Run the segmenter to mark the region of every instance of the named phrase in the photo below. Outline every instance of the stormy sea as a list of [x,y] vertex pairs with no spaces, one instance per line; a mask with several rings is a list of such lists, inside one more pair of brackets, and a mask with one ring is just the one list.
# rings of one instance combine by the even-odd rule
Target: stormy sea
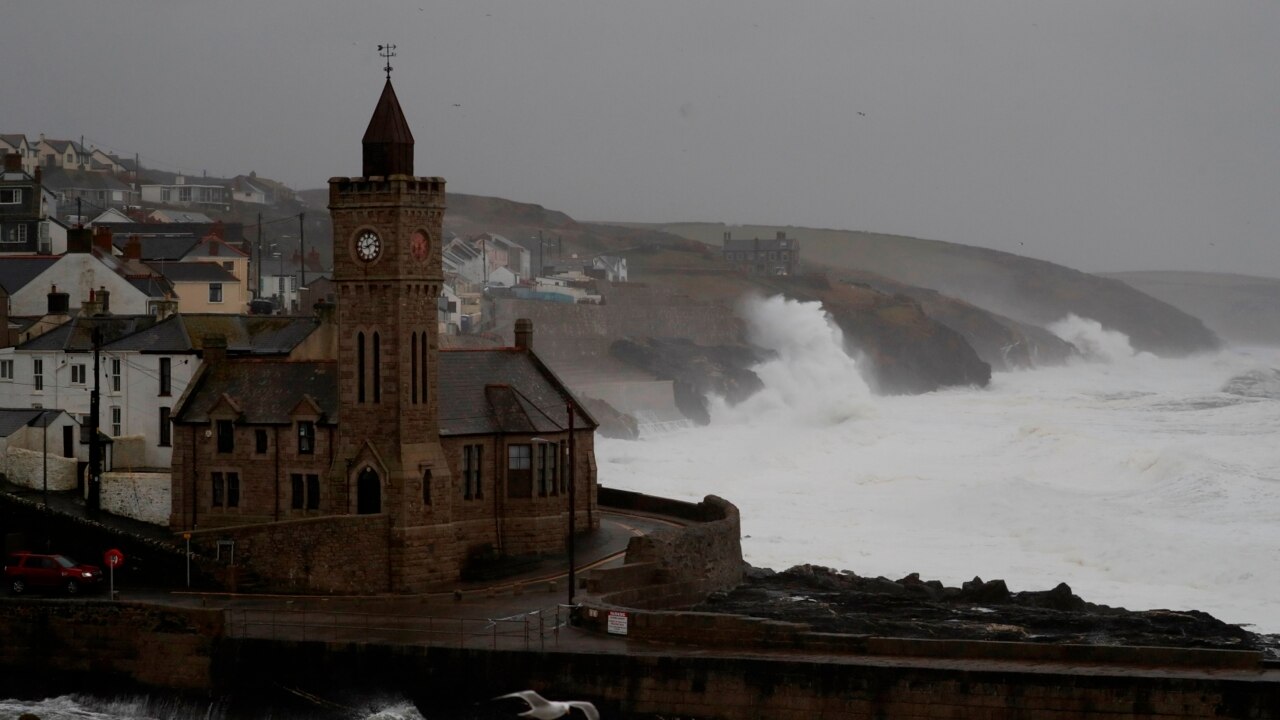
[[[957,388],[915,396],[876,396],[861,377],[856,348],[849,348],[819,305],[772,298],[747,301],[742,308],[754,343],[776,354],[756,369],[766,389],[736,407],[714,401],[711,425],[662,432],[634,441],[597,439],[598,479],[608,486],[692,500],[716,493],[741,508],[744,553],[751,564],[781,570],[804,562],[894,579],[912,572],[955,586],[970,578],[1003,579],[1015,590],[1044,590],[1064,581],[1087,601],[1137,609],[1199,609],[1259,633],[1280,633],[1280,573],[1280,451],[1280,349],[1234,349],[1183,359],[1162,359],[1134,351],[1125,337],[1087,319],[1068,317],[1051,329],[1080,348],[1084,356],[1066,366],[997,373],[987,388]],[[45,720],[118,720],[309,716],[266,711],[257,714],[220,702],[66,696],[35,701],[0,701],[0,720],[30,712]],[[356,707],[327,708],[324,717],[398,719],[439,718],[399,698],[385,698]]]
[[1066,366],[997,373],[987,388],[957,388],[915,396],[874,396],[859,372],[856,348],[848,348],[819,305],[776,298],[749,300],[742,309],[754,344],[774,350],[777,356],[756,369],[767,388],[736,407],[715,403],[710,425],[654,435],[637,442],[602,440],[597,443],[600,481],[609,486],[690,500],[716,493],[740,507],[745,557],[752,565],[780,570],[805,563],[896,579],[912,572],[955,586],[975,576],[1004,579],[1011,588],[1046,591],[1062,581],[1089,602],[1138,609],[1198,609],[1256,632],[1279,633],[1280,546],[1280,349],[1234,349],[1183,359],[1163,359],[1134,351],[1126,337],[1087,319],[1068,317],[1049,328],[1081,349],[1083,357]]

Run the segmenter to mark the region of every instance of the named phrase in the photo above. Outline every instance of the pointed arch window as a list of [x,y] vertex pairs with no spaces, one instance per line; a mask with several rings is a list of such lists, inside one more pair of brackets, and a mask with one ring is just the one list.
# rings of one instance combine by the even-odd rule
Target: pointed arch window
[[411,336],[411,404],[417,404],[418,400],[418,335],[415,331]]
[[421,376],[421,394],[422,402],[426,404],[429,400],[428,395],[428,390],[429,386],[428,381],[428,340],[429,334],[423,331],[419,336],[421,364],[420,370]]
[[357,381],[357,403],[364,403],[366,398],[365,389],[365,336],[363,332],[357,333],[357,348],[356,352],[357,358],[357,367],[356,371]]
[[381,403],[381,375],[380,352],[380,334],[374,331],[372,343],[372,381],[373,403]]

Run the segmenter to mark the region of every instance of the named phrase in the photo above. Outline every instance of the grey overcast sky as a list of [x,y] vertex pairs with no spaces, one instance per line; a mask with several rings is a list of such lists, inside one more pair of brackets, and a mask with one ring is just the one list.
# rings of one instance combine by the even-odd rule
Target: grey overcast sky
[[1280,275],[1280,1],[1124,0],[643,1],[221,0],[10,0],[0,15],[0,42],[7,69],[0,76],[0,131],[73,138],[142,158],[144,166],[221,175],[255,172],[305,189],[360,170],[359,141],[383,83],[378,43],[396,43],[393,80],[417,141],[417,173],[445,176],[452,190],[538,203],[583,219],[788,224],[883,231],[991,247],[1091,270],[1190,269]]

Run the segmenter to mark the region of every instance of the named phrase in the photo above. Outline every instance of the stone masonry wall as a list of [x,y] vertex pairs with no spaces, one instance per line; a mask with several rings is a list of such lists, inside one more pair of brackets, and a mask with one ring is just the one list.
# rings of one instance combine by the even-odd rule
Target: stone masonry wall
[[692,504],[617,490],[601,490],[601,506],[647,512],[659,512],[692,520],[688,526],[661,530],[630,539],[624,565],[618,568],[594,570],[587,577],[587,590],[603,607],[620,606],[655,609],[688,606],[698,602],[711,592],[734,588],[741,582],[743,567],[741,544],[740,518],[736,507],[722,498],[708,496],[702,503]]
[[[43,488],[44,479],[45,457],[41,452],[11,447],[0,458],[0,471],[14,484],[35,489]],[[48,488],[52,491],[61,491],[74,490],[77,486],[76,470],[77,464],[75,458],[67,458],[49,453],[48,458]]]
[[213,675],[213,657],[217,643],[223,635],[223,613],[218,610],[173,607],[122,602],[113,603],[52,601],[33,599],[0,599],[0,684],[21,673],[18,690],[28,694],[46,687],[46,683],[62,683],[63,687],[48,687],[49,692],[123,690],[139,686],[189,690],[209,689]]
[[168,524],[171,506],[171,477],[170,473],[124,472],[103,473],[101,488],[101,501],[102,509],[113,514],[163,526]]
[[252,579],[263,584],[256,589],[264,591],[351,594],[370,594],[389,591],[390,555],[387,515],[357,515],[291,520],[258,525],[219,528],[192,532],[192,543],[209,556],[216,554],[218,541],[233,540],[235,568],[246,570]]

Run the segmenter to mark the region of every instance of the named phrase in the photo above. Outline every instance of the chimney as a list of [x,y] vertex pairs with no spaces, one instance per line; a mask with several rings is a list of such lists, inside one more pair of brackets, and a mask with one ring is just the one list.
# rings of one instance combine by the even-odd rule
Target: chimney
[[516,319],[514,332],[515,336],[515,347],[519,349],[528,350],[532,350],[533,344],[533,324],[531,319],[525,318]]
[[91,249],[93,234],[91,229],[78,227],[67,230],[67,253],[89,253]]
[[126,259],[140,261],[142,252],[140,237],[136,234],[130,236],[124,247],[124,256]]
[[33,175],[34,180],[37,185],[42,185],[43,179],[42,167],[38,165],[34,168]]
[[47,315],[67,315],[69,312],[69,294],[57,290],[56,285],[52,285],[50,291],[47,296],[48,300],[47,311]]
[[731,236],[731,232],[726,230],[723,234],[723,239],[725,243],[729,243]]
[[97,294],[97,299],[101,306],[101,312],[104,314],[110,314],[110,309],[109,301],[110,299],[110,292],[103,286],[101,286]]
[[178,301],[167,296],[164,300],[152,301],[152,311],[157,321],[164,320],[178,313]]
[[102,311],[101,304],[97,297],[96,291],[90,290],[88,299],[81,302],[80,311],[81,317],[91,317],[100,315]]
[[112,234],[110,228],[104,225],[94,228],[93,241],[93,246],[102,252],[109,255],[113,253]]
[[779,240],[785,240],[786,238],[786,232],[784,231],[777,231],[776,235],[776,239]]
[[221,335],[207,335],[203,337],[202,346],[202,358],[205,363],[211,365],[221,363],[226,360],[227,352],[227,341],[225,336]]
[[15,153],[7,153],[4,158],[4,172],[9,173],[22,172],[22,159],[20,155]]

